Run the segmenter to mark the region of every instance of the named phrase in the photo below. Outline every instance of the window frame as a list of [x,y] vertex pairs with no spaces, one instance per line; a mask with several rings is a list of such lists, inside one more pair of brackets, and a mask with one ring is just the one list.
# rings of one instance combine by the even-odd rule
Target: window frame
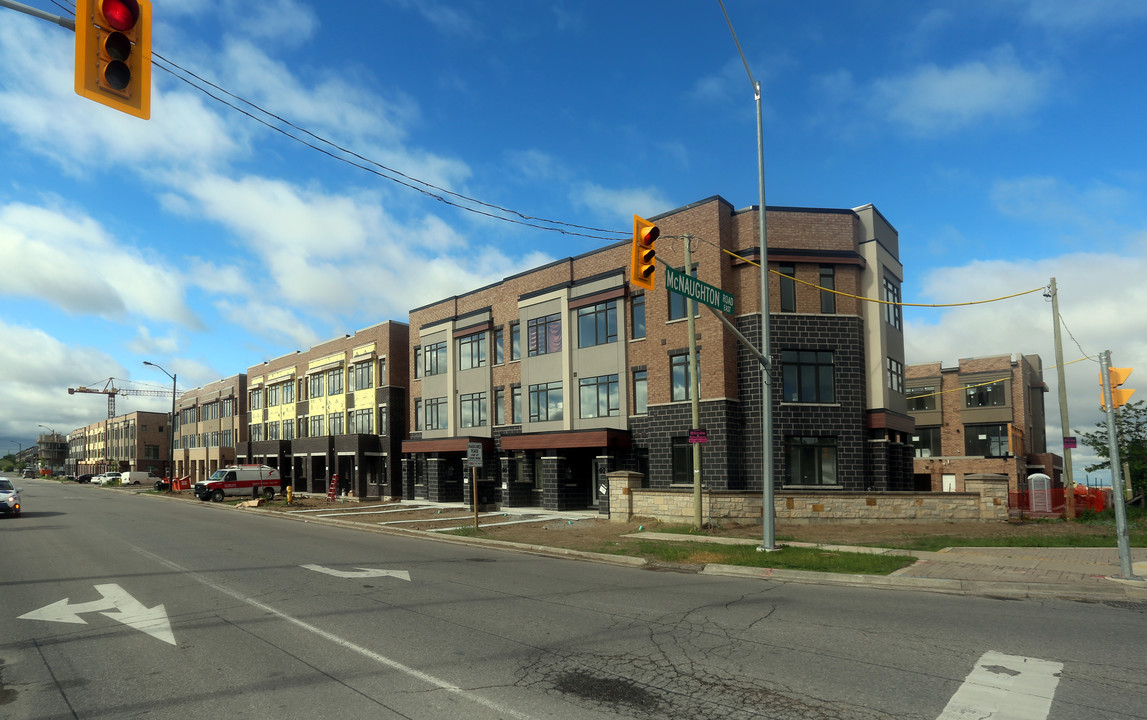
[[617,300],[613,299],[577,309],[578,347],[580,349],[605,345],[618,342],[618,334]]
[[836,404],[835,381],[835,352],[828,350],[781,350],[782,380],[782,403]]
[[[578,384],[579,400],[579,418],[588,419],[620,416],[619,374],[607,374],[607,375],[579,378]],[[587,405],[592,407],[592,414],[587,414]]]

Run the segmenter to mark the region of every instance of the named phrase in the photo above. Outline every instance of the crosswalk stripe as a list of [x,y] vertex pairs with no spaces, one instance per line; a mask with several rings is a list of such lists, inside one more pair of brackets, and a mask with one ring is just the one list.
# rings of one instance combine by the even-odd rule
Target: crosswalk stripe
[[980,657],[962,685],[952,697],[937,720],[968,720],[990,717],[994,720],[1046,720],[1063,667],[1062,663],[989,651]]

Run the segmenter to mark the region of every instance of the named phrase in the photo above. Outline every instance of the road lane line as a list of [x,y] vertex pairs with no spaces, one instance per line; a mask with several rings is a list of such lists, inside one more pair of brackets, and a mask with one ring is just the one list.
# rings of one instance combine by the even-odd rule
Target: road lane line
[[313,625],[215,582],[197,573],[146,550],[136,547],[138,552],[173,570],[189,577],[202,584],[241,602],[270,614],[333,643],[373,661],[489,709],[497,713],[520,720],[532,720],[532,717],[494,702],[451,683],[382,655]]
[[1046,720],[1063,667],[1062,663],[989,651],[980,657],[962,685],[952,697],[937,720],[969,720],[990,717],[994,720]]

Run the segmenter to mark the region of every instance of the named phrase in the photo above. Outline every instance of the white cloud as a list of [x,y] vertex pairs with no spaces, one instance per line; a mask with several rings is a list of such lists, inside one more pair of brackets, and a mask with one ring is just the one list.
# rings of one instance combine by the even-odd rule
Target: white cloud
[[1147,5],[1140,0],[1089,0],[1085,3],[1074,0],[1012,0],[1012,4],[1020,6],[1024,19],[1031,23],[1058,30],[1077,31],[1081,29],[1110,26],[1120,26],[1133,22],[1147,19]]
[[1044,103],[1052,87],[1053,73],[1046,69],[1030,69],[1021,64],[1010,47],[1001,47],[984,58],[949,67],[928,63],[902,75],[878,80],[873,83],[869,105],[872,112],[921,135],[929,135],[962,129],[991,119],[1022,116]]
[[0,206],[0,266],[5,267],[5,281],[0,286],[1,294],[36,298],[72,314],[81,315],[89,314],[114,319],[138,316],[196,327],[201,322],[184,303],[181,276],[178,271],[133,249],[118,246],[114,238],[94,220],[70,209],[50,209],[15,203]]
[[619,227],[628,227],[633,214],[649,217],[674,208],[673,204],[656,187],[613,189],[592,183],[583,183],[571,192],[570,200],[576,205],[588,208],[597,215],[610,221],[620,223]]
[[[0,54],[6,61],[5,71],[0,74],[0,120],[26,145],[73,174],[84,174],[119,166],[151,172],[175,165],[185,169],[212,165],[237,155],[244,146],[245,133],[240,129],[225,129],[220,117],[206,107],[201,97],[177,90],[168,92],[160,74],[153,78],[152,120],[139,120],[74,94],[73,44],[71,36],[53,32],[46,23],[21,21],[0,23]],[[23,50],[29,46],[40,49],[34,54]]]
[[0,366],[5,370],[0,376],[0,405],[4,410],[0,415],[0,436],[21,442],[25,448],[34,440],[38,425],[43,424],[63,434],[106,415],[106,395],[68,395],[68,388],[123,374],[123,367],[110,356],[96,348],[72,346],[39,329],[7,323],[0,318]]

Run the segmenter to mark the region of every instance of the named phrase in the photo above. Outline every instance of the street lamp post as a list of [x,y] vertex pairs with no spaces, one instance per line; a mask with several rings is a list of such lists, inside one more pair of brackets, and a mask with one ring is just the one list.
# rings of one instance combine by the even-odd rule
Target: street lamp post
[[168,461],[169,465],[167,477],[169,481],[173,481],[175,472],[175,434],[176,412],[176,398],[177,396],[176,383],[177,374],[170,373],[162,367],[149,361],[143,361],[144,365],[155,367],[172,379],[173,384],[172,391],[172,406],[169,424],[170,448]]
[[761,342],[760,349],[764,359],[761,365],[762,399],[762,478],[763,482],[762,507],[763,524],[760,550],[770,552],[778,549],[775,542],[775,516],[773,474],[771,357],[770,338],[768,272],[765,192],[762,86],[753,76],[723,2],[718,0],[753,89],[756,103],[759,206],[759,234]]

